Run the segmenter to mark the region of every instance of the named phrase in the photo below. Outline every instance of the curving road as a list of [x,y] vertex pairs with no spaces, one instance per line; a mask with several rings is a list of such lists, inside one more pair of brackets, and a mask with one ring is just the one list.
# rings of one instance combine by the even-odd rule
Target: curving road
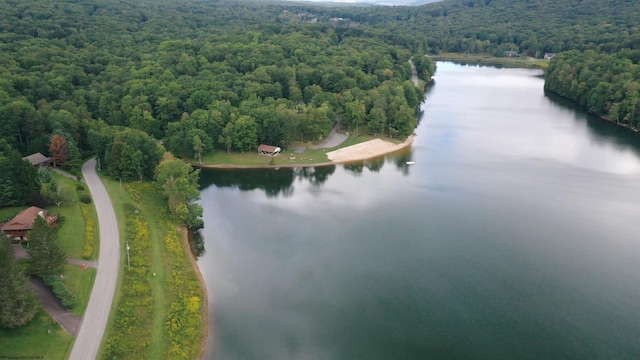
[[92,195],[99,221],[100,237],[100,246],[97,272],[90,298],[80,329],[69,358],[71,360],[80,360],[95,359],[99,350],[109,316],[115,292],[119,269],[120,258],[118,226],[113,206],[106,190],[95,169],[96,161],[92,159],[85,163],[82,168],[82,174]]

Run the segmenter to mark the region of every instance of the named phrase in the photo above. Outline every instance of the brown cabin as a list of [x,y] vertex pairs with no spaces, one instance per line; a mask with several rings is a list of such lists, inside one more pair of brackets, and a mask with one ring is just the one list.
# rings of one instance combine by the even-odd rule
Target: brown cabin
[[24,157],[23,160],[25,160],[29,162],[34,166],[49,166],[52,162],[51,158],[47,157],[42,154],[40,152]]
[[274,156],[278,154],[283,150],[279,147],[268,145],[261,144],[258,148],[258,154],[263,155],[264,155]]
[[0,224],[0,231],[3,231],[7,236],[23,241],[28,239],[26,239],[28,232],[33,228],[33,223],[37,216],[42,216],[50,226],[58,221],[58,215],[49,215],[47,211],[38,207],[33,206],[22,211],[9,221],[5,223]]

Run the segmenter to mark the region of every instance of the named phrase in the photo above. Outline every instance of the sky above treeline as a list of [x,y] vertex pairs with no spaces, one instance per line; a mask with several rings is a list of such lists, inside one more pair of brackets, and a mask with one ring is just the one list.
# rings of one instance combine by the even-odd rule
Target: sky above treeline
[[435,2],[442,0],[285,0],[288,1],[293,1],[316,2],[332,3],[351,4],[369,4],[394,6],[412,6]]

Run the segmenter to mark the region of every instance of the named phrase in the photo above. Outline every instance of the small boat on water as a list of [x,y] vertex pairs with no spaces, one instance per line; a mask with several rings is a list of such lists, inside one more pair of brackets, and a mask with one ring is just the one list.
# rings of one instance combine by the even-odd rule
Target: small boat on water
[[406,164],[409,165],[414,165],[415,163],[415,161],[407,161]]

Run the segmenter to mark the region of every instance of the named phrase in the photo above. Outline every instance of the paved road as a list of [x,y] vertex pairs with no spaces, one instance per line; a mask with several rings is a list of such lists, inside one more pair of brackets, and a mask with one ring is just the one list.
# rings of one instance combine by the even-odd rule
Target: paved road
[[309,148],[313,149],[330,148],[335,147],[343,143],[347,138],[346,134],[337,133],[338,123],[332,129],[326,139],[317,145],[312,146]]
[[96,160],[90,160],[82,166],[82,173],[92,195],[99,219],[100,239],[99,265],[90,298],[79,333],[77,337],[70,355],[70,360],[84,360],[96,358],[104,333],[114,297],[118,275],[120,259],[118,226],[113,206],[106,190],[95,170]]
[[419,85],[419,81],[417,71],[411,59],[410,58],[409,62],[412,72],[412,81],[417,88]]

